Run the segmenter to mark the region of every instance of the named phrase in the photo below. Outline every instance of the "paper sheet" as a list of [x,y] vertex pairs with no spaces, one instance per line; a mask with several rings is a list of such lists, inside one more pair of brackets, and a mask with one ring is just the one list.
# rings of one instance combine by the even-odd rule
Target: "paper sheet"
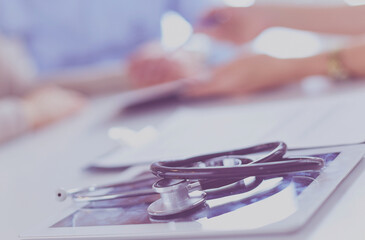
[[365,98],[365,92],[356,92],[358,93],[336,95],[328,97],[279,102],[211,108],[191,109],[187,108],[179,111],[167,121],[166,125],[163,129],[158,141],[140,150],[138,154],[142,159],[173,159],[187,157],[195,155],[233,149],[243,148],[251,145],[273,141],[285,141],[289,147],[307,147],[361,142],[365,140],[365,114],[364,110]]

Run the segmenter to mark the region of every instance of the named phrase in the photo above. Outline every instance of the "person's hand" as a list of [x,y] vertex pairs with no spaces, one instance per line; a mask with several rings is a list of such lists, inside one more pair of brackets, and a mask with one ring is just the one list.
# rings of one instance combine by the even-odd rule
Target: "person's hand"
[[190,85],[184,93],[185,96],[190,97],[229,96],[247,94],[261,90],[274,87],[288,83],[293,80],[293,76],[291,74],[290,63],[288,59],[278,59],[270,57],[266,55],[254,55],[252,56],[239,58],[231,62],[213,69],[208,79],[191,79]]
[[264,30],[270,26],[270,21],[268,18],[267,10],[263,7],[235,8],[233,7],[226,7],[222,8],[218,8],[211,10],[205,14],[204,14],[195,30],[204,33],[216,39],[231,42],[235,44],[242,44],[252,40]]
[[170,53],[164,51],[163,49],[156,45],[148,45],[136,52],[130,59],[127,68],[127,75],[130,80],[130,83],[133,88],[137,88],[144,87],[176,80],[188,77],[198,71],[202,64],[194,54],[182,51]]
[[23,99],[25,115],[27,121],[31,128],[39,128],[67,117],[79,111],[85,104],[85,100],[82,96],[77,93],[72,91],[66,90],[56,87],[44,87],[46,88],[39,89],[33,92],[28,95]]
[[187,75],[185,69],[179,61],[175,59],[172,59],[167,56],[149,57],[138,56],[131,59],[128,69],[128,76],[131,82],[132,87],[137,88],[163,83],[178,79],[183,78]]

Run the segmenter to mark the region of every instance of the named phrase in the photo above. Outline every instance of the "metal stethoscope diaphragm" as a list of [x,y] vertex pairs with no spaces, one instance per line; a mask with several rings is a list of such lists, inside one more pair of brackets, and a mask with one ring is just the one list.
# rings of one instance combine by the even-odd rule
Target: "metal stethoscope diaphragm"
[[158,181],[153,185],[153,189],[160,194],[160,198],[148,206],[147,212],[152,216],[164,216],[173,215],[190,210],[200,205],[205,202],[206,193],[199,188],[198,182],[196,182],[195,186],[197,190],[195,195],[191,197],[190,193],[194,188],[194,184],[189,184],[187,180],[177,179],[163,179]]
[[[69,197],[78,202],[89,202],[110,200],[156,194],[160,194],[160,198],[149,205],[148,210],[149,215],[153,217],[166,217],[182,213],[195,208],[203,204],[210,195],[218,194],[221,192],[229,192],[229,189],[238,187],[245,192],[249,191],[259,184],[265,178],[283,176],[297,172],[314,171],[320,170],[324,165],[323,159],[316,157],[284,157],[287,150],[286,144],[282,142],[274,142],[241,149],[198,156],[181,160],[163,161],[153,163],[150,168],[155,177],[150,176],[127,182],[98,186],[93,186],[81,189],[59,190],[57,193],[57,199],[62,201]],[[113,188],[127,186],[136,183],[142,183],[145,182],[150,187],[115,193],[114,192],[108,193],[108,189],[112,190]],[[252,155],[258,155],[262,156],[255,160],[252,159]],[[249,178],[255,179],[249,183],[244,181]],[[153,186],[150,182],[156,180]],[[104,193],[97,194],[99,191]]]

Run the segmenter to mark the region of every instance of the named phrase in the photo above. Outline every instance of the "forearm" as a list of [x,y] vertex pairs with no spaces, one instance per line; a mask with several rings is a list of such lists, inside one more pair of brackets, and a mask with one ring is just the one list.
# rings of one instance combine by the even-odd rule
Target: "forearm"
[[94,68],[88,68],[66,72],[56,74],[40,76],[38,80],[40,84],[39,86],[33,86],[36,88],[42,86],[42,83],[52,83],[52,85],[58,86],[67,89],[77,91],[90,96],[116,92],[121,91],[127,90],[129,87],[128,79],[126,77],[125,70],[121,63],[113,65]]
[[[282,63],[284,76],[287,79],[300,79],[308,76],[315,75],[326,75],[331,77],[328,70],[329,66],[330,53],[321,53],[321,54],[306,58],[294,59],[281,59]],[[356,78],[360,78],[365,77],[365,42],[360,44],[355,44],[347,47],[340,50],[339,59],[338,59],[341,63],[343,70],[351,77]]]
[[283,78],[289,81],[294,81],[299,80],[308,76],[317,75],[327,75],[327,58],[326,54],[322,54],[307,58],[289,59],[282,59],[278,60],[281,61],[283,66]]
[[258,8],[267,19],[267,26],[278,26],[310,31],[335,34],[340,34],[357,35],[365,33],[365,6],[349,7],[350,6],[336,7],[308,7],[274,6],[258,6]]

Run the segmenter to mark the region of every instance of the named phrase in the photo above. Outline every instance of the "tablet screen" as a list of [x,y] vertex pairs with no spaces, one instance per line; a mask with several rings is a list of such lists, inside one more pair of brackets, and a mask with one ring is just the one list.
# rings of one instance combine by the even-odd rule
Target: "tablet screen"
[[[244,222],[247,228],[255,228],[271,224],[285,219],[294,214],[301,206],[297,204],[297,200],[306,188],[312,184],[317,184],[316,178],[321,174],[318,172],[303,172],[284,176],[259,180],[252,177],[251,182],[257,182],[254,188],[246,192],[239,188],[225,192],[208,195],[206,203],[199,207],[188,212],[167,218],[152,218],[147,214],[147,209],[150,204],[159,198],[159,195],[152,195],[90,203],[50,227],[54,228],[64,227],[99,226],[109,226],[139,224],[151,224],[165,222],[185,222],[195,221],[207,226],[217,227],[213,223],[225,222],[231,224],[226,224],[225,228],[233,228],[239,216],[241,226]],[[113,190],[113,192],[130,191],[136,189],[150,188],[154,181],[153,179],[150,182],[138,183]],[[325,160],[326,166],[336,158],[340,154],[337,152],[324,154],[312,155],[321,158]],[[218,228],[223,228],[223,226],[218,226]]]

